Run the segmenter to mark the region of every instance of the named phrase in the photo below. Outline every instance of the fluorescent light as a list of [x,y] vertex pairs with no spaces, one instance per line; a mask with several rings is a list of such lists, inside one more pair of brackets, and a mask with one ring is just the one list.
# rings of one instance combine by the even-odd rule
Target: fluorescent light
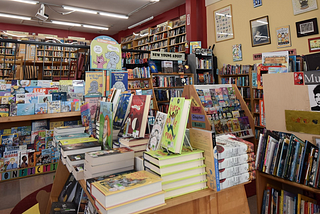
[[67,10],[77,11],[87,13],[93,14],[97,14],[99,12],[87,9],[80,8],[67,6],[62,5],[63,8]]
[[113,17],[126,19],[130,18],[126,15],[117,14],[113,13],[103,12],[99,12],[100,15]]
[[153,19],[155,17],[152,16],[148,18],[139,22],[128,27],[128,29],[130,29],[142,24]]
[[22,37],[27,37],[27,35],[17,35],[7,32],[3,31],[3,33],[10,36],[19,37],[19,38]]
[[150,0],[150,2],[159,2],[161,0]]
[[88,25],[83,25],[83,27],[95,29],[105,30],[109,30],[108,29],[107,27],[103,27]]
[[34,1],[24,0],[11,0],[14,1],[24,3],[31,4],[35,5],[39,3],[38,1]]
[[52,20],[51,23],[56,24],[63,25],[74,26],[81,27],[81,24],[67,22],[57,21]]
[[27,17],[23,16],[14,15],[2,13],[0,13],[0,15],[1,17],[12,18],[26,20],[31,20],[31,17]]

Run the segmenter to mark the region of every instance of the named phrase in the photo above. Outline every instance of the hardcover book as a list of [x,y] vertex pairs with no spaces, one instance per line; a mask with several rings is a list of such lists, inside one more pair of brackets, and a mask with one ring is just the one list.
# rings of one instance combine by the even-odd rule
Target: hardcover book
[[38,96],[40,95],[44,95],[44,93],[26,93],[25,96],[25,103],[38,103],[38,98],[39,100]]
[[28,115],[34,115],[34,103],[21,103],[17,104],[17,116]]
[[110,83],[111,88],[115,88],[121,90],[121,92],[127,91],[128,89],[128,73],[127,71],[123,71],[119,72],[114,71],[112,72],[111,73],[111,85]]
[[32,131],[36,131],[45,130],[49,128],[48,120],[38,120],[36,121],[32,121],[31,131],[32,129]]
[[0,116],[3,117],[8,117],[9,115],[10,105],[8,104],[0,104]]
[[112,148],[112,142],[113,136],[112,138],[113,128],[113,122],[112,118],[113,114],[113,104],[110,102],[100,102],[100,106],[99,131],[99,142],[102,143],[104,149],[109,148],[107,147]]
[[113,122],[114,127],[116,127],[120,128],[123,124],[125,119],[128,114],[130,109],[129,107],[131,103],[132,96],[131,93],[127,93],[125,94],[121,94],[120,97],[118,107],[116,111],[114,119],[114,124]]
[[151,131],[147,147],[147,151],[153,150],[158,150],[160,147],[160,145],[163,133],[165,127],[165,123],[168,115],[162,112],[158,111],[156,116],[155,121],[153,125],[152,131]]
[[72,101],[62,101],[61,104],[61,112],[71,112],[72,108]]
[[57,100],[63,101],[67,101],[67,92],[53,92],[51,93],[52,97],[52,101],[59,101]]
[[60,101],[52,101],[50,102],[49,100],[48,105],[48,113],[59,113],[61,112],[61,108]]
[[10,170],[19,168],[18,167],[19,159],[19,154],[18,150],[14,150],[10,151],[4,152],[3,156],[4,158],[4,162],[8,164],[7,165],[6,170]]
[[101,97],[103,92],[103,72],[97,71],[86,71],[86,76],[85,81],[86,79],[85,90],[85,96],[88,97]]
[[52,95],[50,94],[47,94],[43,95],[38,95],[38,103],[45,103],[53,101],[52,100]]
[[47,112],[47,103],[35,103],[35,114],[46,114]]
[[181,153],[182,147],[184,140],[185,133],[186,127],[188,120],[190,105],[191,104],[190,100],[181,97],[177,97],[175,98],[171,98],[167,117],[164,131],[161,142],[162,147],[163,147],[174,153]]

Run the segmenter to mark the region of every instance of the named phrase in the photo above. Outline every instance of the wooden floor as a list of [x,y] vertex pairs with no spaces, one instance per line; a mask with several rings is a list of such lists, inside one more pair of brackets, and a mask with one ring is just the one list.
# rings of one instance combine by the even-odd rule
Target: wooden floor
[[[25,197],[37,190],[54,182],[53,181],[54,173],[45,174],[21,179],[4,182],[0,182],[0,214],[9,214],[16,204],[17,204]],[[251,196],[253,197],[248,198],[248,201],[251,214],[258,214],[257,209],[257,205],[256,196]]]

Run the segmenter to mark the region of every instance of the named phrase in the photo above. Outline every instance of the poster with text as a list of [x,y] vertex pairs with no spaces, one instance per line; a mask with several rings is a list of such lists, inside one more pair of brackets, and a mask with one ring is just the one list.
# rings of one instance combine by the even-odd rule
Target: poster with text
[[314,85],[308,85],[308,90],[310,106],[310,110],[313,111],[320,111],[320,84]]
[[214,18],[215,30],[216,42],[219,42],[231,39],[235,38],[234,37],[233,26],[232,11],[232,7],[233,6],[229,5],[225,7],[214,11]]

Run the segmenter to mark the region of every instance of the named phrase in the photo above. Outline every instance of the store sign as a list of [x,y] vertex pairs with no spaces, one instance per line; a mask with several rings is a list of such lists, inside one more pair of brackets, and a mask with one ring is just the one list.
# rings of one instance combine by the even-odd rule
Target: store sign
[[165,52],[151,51],[150,58],[152,60],[171,60],[176,61],[181,60],[185,60],[185,54],[183,53],[177,53]]
[[305,85],[316,85],[320,84],[320,71],[306,71],[308,72],[304,72],[304,75]]

